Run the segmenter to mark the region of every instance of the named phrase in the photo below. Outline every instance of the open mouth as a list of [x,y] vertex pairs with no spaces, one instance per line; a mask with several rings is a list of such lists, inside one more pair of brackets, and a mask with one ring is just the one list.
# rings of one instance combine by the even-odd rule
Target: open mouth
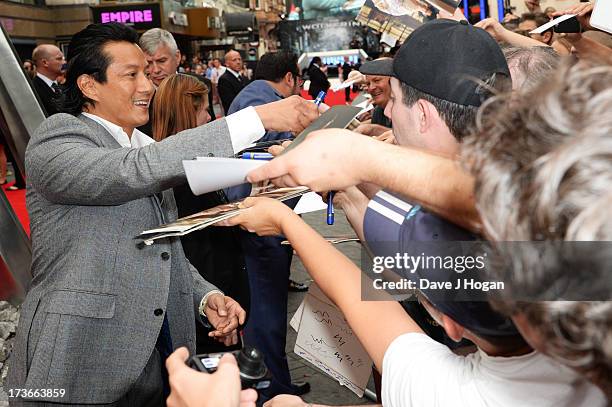
[[149,106],[149,100],[147,99],[145,100],[136,100],[134,101],[134,105],[138,107],[148,108]]

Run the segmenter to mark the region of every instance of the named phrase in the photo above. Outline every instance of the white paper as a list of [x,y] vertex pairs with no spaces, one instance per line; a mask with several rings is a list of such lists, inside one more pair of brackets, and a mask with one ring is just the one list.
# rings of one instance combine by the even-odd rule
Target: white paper
[[303,300],[299,306],[295,313],[291,319],[289,325],[297,332],[298,332],[303,312],[305,300]]
[[332,87],[332,91],[336,92],[342,89],[344,89],[352,86],[355,82],[354,80],[350,81],[347,81],[337,84]]
[[569,15],[564,15],[560,16],[541,26],[531,31],[530,34],[540,34],[546,31],[555,25],[559,23],[569,19],[576,16],[575,14],[567,14]]
[[301,197],[294,209],[295,214],[303,214],[323,210],[327,208],[327,204],[322,200],[321,196],[314,192],[308,192]]
[[358,396],[362,397],[371,373],[372,361],[346,321],[343,315],[321,291],[313,283],[305,298],[294,351],[298,355],[316,366],[341,384],[346,386]]
[[242,184],[246,182],[246,176],[252,170],[266,164],[267,161],[257,160],[250,160],[235,158],[207,157],[199,157],[195,160],[184,160],[183,163],[189,185],[194,195],[199,195],[221,189]]
[[594,27],[612,34],[612,1],[608,0],[598,0],[596,1],[589,23]]

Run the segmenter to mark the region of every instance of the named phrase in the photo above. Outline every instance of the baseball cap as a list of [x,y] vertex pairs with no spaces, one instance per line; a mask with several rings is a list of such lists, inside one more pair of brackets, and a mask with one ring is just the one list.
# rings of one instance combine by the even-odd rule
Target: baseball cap
[[375,60],[369,61],[364,62],[359,68],[359,72],[365,75],[373,75],[390,76],[388,72],[392,69],[393,62],[393,58],[387,57],[383,57]]
[[462,105],[479,106],[491,93],[477,81],[487,82],[493,75],[500,75],[510,79],[510,74],[506,60],[498,44],[485,30],[472,26],[466,20],[459,21],[439,19],[424,24],[413,31],[398,51],[393,60],[377,61],[377,75],[393,76],[402,82],[420,91],[435,97]]
[[[391,256],[404,253],[442,256],[466,254],[465,250],[478,244],[475,235],[406,201],[401,197],[387,191],[379,191],[369,203],[363,220],[363,233],[368,248],[374,256]],[[397,272],[400,276],[414,282],[423,296],[438,310],[477,335],[496,337],[516,336],[520,334],[511,319],[493,310],[487,300],[487,296],[462,287],[458,288],[457,281],[469,276],[480,280],[477,272],[467,270],[460,274],[444,271],[438,268],[418,268],[417,270],[406,272]],[[457,289],[443,290],[435,288],[448,283]],[[422,278],[434,283],[426,287],[419,285]]]

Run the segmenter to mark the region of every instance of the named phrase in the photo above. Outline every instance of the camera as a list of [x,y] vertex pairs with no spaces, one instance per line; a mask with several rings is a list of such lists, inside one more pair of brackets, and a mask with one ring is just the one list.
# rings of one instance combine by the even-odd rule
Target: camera
[[246,346],[237,351],[195,355],[189,358],[188,365],[193,368],[202,372],[214,373],[222,356],[227,353],[233,354],[237,361],[240,373],[242,389],[252,388],[258,390],[267,389],[271,383],[272,376],[264,362],[263,355],[260,351],[253,347]]

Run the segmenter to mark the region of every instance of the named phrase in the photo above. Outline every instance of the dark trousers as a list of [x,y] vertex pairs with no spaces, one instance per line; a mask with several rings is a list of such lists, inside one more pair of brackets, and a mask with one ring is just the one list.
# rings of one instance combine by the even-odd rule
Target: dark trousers
[[291,261],[293,252],[291,246],[281,246],[280,242],[285,238],[275,237],[259,237],[254,234],[243,232],[241,237],[249,280],[251,299],[251,312],[249,320],[244,330],[244,339],[245,345],[254,346],[263,353],[265,362],[273,377],[271,387],[260,392],[258,404],[278,394],[293,393],[285,349],[286,344],[288,285]]
[[347,87],[346,89],[345,87],[345,101],[349,102],[351,99],[350,97],[351,87]]

